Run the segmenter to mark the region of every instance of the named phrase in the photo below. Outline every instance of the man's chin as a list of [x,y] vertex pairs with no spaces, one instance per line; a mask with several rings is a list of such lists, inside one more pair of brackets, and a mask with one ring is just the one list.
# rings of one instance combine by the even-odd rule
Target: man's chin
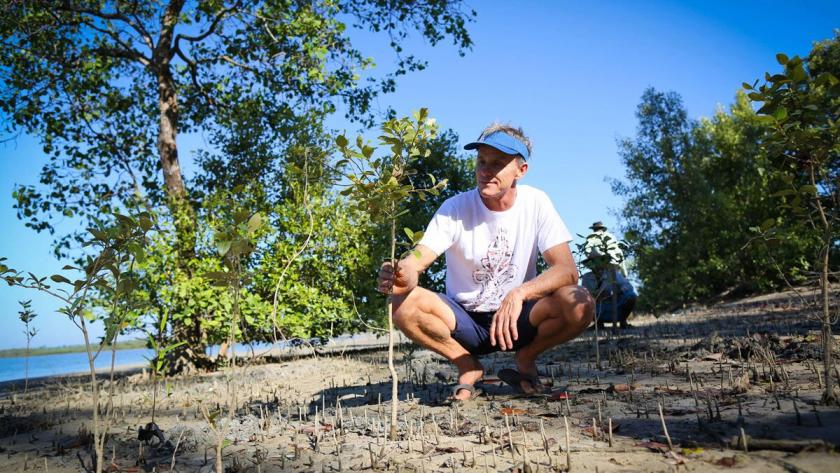
[[498,188],[491,184],[478,184],[477,188],[480,194],[484,196],[490,197],[495,196],[498,192]]

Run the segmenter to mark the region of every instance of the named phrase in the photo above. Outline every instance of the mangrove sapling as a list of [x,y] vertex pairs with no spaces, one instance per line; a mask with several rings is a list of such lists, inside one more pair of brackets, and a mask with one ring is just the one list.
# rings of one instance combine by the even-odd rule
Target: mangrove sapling
[[[60,274],[40,278],[33,274],[14,270],[4,264],[5,258],[0,258],[0,277],[10,285],[37,290],[58,299],[63,305],[58,311],[70,319],[82,333],[87,357],[90,376],[94,452],[92,469],[98,473],[103,472],[104,450],[112,419],[113,403],[114,371],[113,350],[110,374],[111,383],[108,391],[104,420],[100,418],[100,393],[94,362],[104,347],[114,344],[118,334],[132,324],[125,314],[135,313],[133,295],[137,286],[137,278],[132,275],[132,267],[135,261],[145,259],[146,234],[152,226],[149,214],[144,212],[132,217],[114,213],[113,225],[87,229],[92,237],[84,243],[84,247],[92,247],[98,250],[84,258],[84,264],[79,267],[65,266],[65,270],[80,271],[83,277],[73,281]],[[96,350],[91,342],[88,324],[98,319],[105,324],[105,333]],[[100,311],[96,311],[98,300],[109,300],[109,307],[99,307]],[[66,287],[54,287],[52,283],[64,285]]]
[[24,332],[26,339],[25,366],[25,377],[24,396],[28,390],[28,375],[29,359],[31,343],[32,338],[37,334],[37,329],[30,327],[37,315],[31,308],[31,300],[23,300],[18,302],[21,306],[22,310],[18,312],[19,318],[25,327]]
[[[436,136],[437,126],[434,119],[428,117],[428,110],[424,108],[413,114],[413,119],[406,117],[387,121],[381,127],[382,134],[379,138],[379,144],[391,152],[381,157],[374,156],[376,149],[364,142],[361,136],[357,137],[355,147],[351,147],[347,138],[341,135],[335,141],[343,158],[335,166],[344,173],[349,183],[340,194],[353,197],[353,201],[370,216],[371,220],[390,225],[390,265],[396,267],[396,248],[397,244],[396,223],[398,218],[408,212],[404,205],[413,197],[425,200],[427,194],[437,195],[446,185],[446,180],[439,181],[431,174],[420,177],[417,170],[412,167],[421,156],[428,156],[432,153],[428,148],[429,141]],[[394,363],[393,305],[389,294],[386,301],[388,332],[388,365],[392,380],[391,413],[389,438],[394,441],[397,437],[398,391],[398,377]],[[422,233],[405,228],[404,232],[409,240],[405,245],[412,249],[422,237]],[[417,187],[423,181],[429,182],[429,187]]]
[[[229,324],[227,344],[231,351],[230,358],[230,367],[226,372],[227,400],[227,422],[222,426],[214,420],[219,413],[212,415],[205,408],[201,411],[217,436],[215,465],[217,473],[224,473],[222,454],[227,432],[233,422],[237,404],[237,392],[235,380],[237,365],[235,345],[239,328],[241,290],[251,280],[242,264],[255,249],[258,230],[262,227],[262,217],[260,213],[252,214],[246,210],[239,209],[224,218],[225,224],[215,232],[216,249],[223,260],[225,271],[208,272],[203,275],[210,279],[216,285],[229,288],[232,299],[232,308]],[[235,208],[235,204],[231,201],[228,208]]]

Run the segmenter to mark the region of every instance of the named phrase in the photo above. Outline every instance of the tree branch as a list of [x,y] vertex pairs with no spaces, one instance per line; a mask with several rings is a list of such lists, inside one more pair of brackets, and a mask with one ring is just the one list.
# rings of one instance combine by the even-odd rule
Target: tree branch
[[158,60],[163,59],[166,63],[173,57],[174,53],[172,42],[175,27],[178,21],[178,18],[186,0],[172,0],[166,9],[161,21],[161,32],[153,54]]
[[175,45],[173,49],[176,55],[182,59],[187,64],[191,79],[192,84],[205,99],[210,106],[215,106],[218,104],[213,97],[207,93],[198,81],[198,71],[197,73],[198,66],[196,61],[188,57],[180,48],[176,38]]
[[183,40],[191,42],[199,42],[205,39],[215,32],[216,29],[223,19],[229,14],[238,10],[241,5],[241,1],[238,1],[229,8],[224,9],[218,13],[207,30],[201,34],[193,36],[180,34],[176,35],[175,40],[175,47],[177,48],[180,40]]
[[[112,13],[102,11],[88,8],[84,8],[73,5],[68,1],[64,0],[56,7],[62,11],[84,15],[108,21],[119,21],[124,23],[140,34],[147,46],[153,50],[153,43],[151,37],[147,31],[143,26],[139,18],[134,14],[130,17],[120,12],[118,5],[116,11]],[[51,2],[44,2],[49,8]],[[136,1],[135,3],[135,11],[136,9]],[[86,24],[90,25],[87,21]]]
[[145,56],[139,51],[135,49],[129,44],[125,42],[118,32],[110,28],[110,23],[108,29],[103,28],[96,25],[89,21],[82,19],[80,23],[95,31],[108,36],[112,39],[117,46],[101,46],[93,50],[98,51],[111,57],[115,57],[127,59],[135,60],[147,67],[151,62],[151,59]]
[[234,59],[227,55],[222,55],[217,57],[217,59],[227,62],[232,65],[251,72],[257,73],[257,70],[245,64],[240,63],[235,61]]

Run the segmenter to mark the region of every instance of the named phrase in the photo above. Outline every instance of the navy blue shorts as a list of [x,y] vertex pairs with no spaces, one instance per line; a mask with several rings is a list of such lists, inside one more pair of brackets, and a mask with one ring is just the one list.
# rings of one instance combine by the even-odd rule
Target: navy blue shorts
[[[483,355],[500,350],[498,340],[496,346],[491,345],[489,331],[495,312],[472,312],[465,310],[462,306],[445,295],[438,294],[441,299],[451,307],[455,315],[456,325],[454,330],[450,335],[469,352],[474,355]],[[529,322],[529,315],[537,301],[528,301],[523,304],[522,311],[517,321],[518,339],[513,341],[513,350],[515,351],[531,343],[537,335],[537,329]]]

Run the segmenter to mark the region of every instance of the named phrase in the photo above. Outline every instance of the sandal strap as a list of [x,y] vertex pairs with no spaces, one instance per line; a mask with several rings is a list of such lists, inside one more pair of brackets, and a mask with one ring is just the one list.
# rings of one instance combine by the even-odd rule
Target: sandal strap
[[458,384],[453,387],[453,396],[457,395],[458,391],[462,389],[467,391],[470,392],[471,397],[475,394],[476,390],[475,386],[471,384]]

